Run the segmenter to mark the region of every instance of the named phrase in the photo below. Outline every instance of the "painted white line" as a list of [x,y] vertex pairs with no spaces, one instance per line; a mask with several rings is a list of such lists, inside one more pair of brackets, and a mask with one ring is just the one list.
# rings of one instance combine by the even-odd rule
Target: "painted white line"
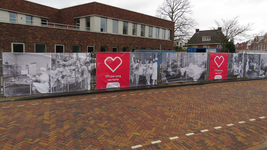
[[258,118],[263,119],[266,117],[263,116]]
[[142,147],[142,145],[135,145],[137,146],[133,146],[130,148],[134,149]]
[[1,107],[4,108],[9,108],[11,106],[3,106],[5,107]]
[[208,132],[210,130],[207,129],[201,130],[202,134],[204,132]]
[[242,124],[246,122],[244,121],[241,121],[237,123]]
[[150,143],[154,144],[161,143],[161,140],[157,140],[159,141],[154,141]]
[[193,133],[189,133],[184,135],[189,136],[194,135],[194,133]]
[[36,104],[31,104],[34,105],[38,105],[38,103],[34,103]]
[[235,125],[233,124],[227,124],[228,127],[231,126]]
[[180,138],[177,136],[173,137],[168,138],[171,140],[174,140]]
[[64,101],[57,101],[57,103],[62,103]]
[[251,121],[255,121],[257,119],[248,119]]
[[17,107],[22,107],[26,105],[24,105],[17,105]]
[[223,127],[219,126],[218,127],[214,127],[214,129],[221,129]]

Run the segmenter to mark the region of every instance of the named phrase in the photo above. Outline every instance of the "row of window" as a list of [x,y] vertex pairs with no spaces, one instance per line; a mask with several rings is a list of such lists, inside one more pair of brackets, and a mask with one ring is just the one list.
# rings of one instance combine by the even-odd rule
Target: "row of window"
[[[25,43],[15,43],[15,42],[11,44],[12,50],[12,52],[17,52],[24,53],[25,51]],[[36,43],[35,46],[35,52],[38,53],[45,53],[47,52],[46,48],[46,44],[40,43]],[[55,53],[64,53],[65,51],[65,46],[62,44],[55,44]],[[81,46],[79,45],[73,45],[72,48],[72,53],[77,53],[81,52]],[[87,46],[87,52],[93,52],[95,51],[94,46]],[[106,46],[101,46],[100,51],[101,52],[107,52],[108,47]],[[118,47],[112,47],[112,52],[118,52]],[[127,47],[123,47],[123,52],[129,52],[129,48]],[[132,48],[132,52],[135,52],[133,51],[139,48]],[[146,48],[142,48],[140,49],[144,49]],[[148,48],[151,49],[152,51],[152,48]]]
[[[102,16],[101,21],[101,27],[100,31],[103,32],[107,32],[107,18],[103,18]],[[118,33],[118,20],[114,20],[113,18],[112,23],[112,33]],[[129,23],[125,21],[123,23],[123,29],[122,33],[125,35],[129,35],[128,31]],[[132,23],[132,35],[136,36],[137,34],[137,25],[136,23]],[[150,26],[148,28],[148,37],[152,38],[153,34],[153,28],[154,27]],[[146,31],[145,25],[141,25],[141,29],[140,34],[142,37],[145,37],[145,29]],[[155,38],[159,39],[159,31],[160,31],[158,27],[156,27],[155,36]],[[167,30],[167,39],[170,40],[171,38],[171,30]],[[165,39],[165,35],[166,29],[162,29],[162,39]]]
[[[9,12],[9,22],[12,23],[18,23],[18,14],[16,13]],[[25,20],[27,25],[32,25],[33,23],[33,17],[29,15],[26,15],[26,20]],[[41,18],[41,25],[43,26],[48,24],[48,19]]]
[[[12,52],[23,52],[21,53],[25,52],[25,43],[13,43],[11,44]],[[36,43],[35,46],[35,52],[38,53],[45,53],[47,52],[46,48],[46,44],[40,43]],[[65,52],[65,48],[64,44],[55,44],[55,53],[63,53]],[[81,46],[79,45],[73,45],[72,47],[72,51],[73,53],[77,53],[81,52]],[[87,46],[87,52],[93,52],[94,50],[94,46]]]

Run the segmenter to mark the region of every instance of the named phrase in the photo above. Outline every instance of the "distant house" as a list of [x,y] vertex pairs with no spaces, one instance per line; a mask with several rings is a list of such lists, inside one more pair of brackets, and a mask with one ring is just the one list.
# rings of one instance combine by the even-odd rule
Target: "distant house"
[[255,36],[255,38],[251,40],[241,43],[237,43],[236,45],[236,49],[239,51],[252,51],[250,52],[255,51],[267,51],[267,32],[265,35],[261,36]]
[[186,45],[188,48],[188,50],[193,50],[196,52],[206,52],[208,48],[211,52],[217,51],[222,48],[222,44],[225,36],[224,35],[221,30],[223,29],[220,27],[216,30],[205,30],[201,31],[198,29],[196,29],[196,33],[191,37]]

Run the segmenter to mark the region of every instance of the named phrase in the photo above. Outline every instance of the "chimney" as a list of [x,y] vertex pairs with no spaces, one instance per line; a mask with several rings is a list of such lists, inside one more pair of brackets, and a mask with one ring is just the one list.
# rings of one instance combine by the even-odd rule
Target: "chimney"
[[199,29],[196,29],[196,32],[199,32]]
[[218,27],[218,30],[221,31],[222,29],[222,27]]

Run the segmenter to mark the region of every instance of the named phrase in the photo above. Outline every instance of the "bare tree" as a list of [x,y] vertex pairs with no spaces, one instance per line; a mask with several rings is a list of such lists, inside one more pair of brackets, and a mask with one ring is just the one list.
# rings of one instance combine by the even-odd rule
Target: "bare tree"
[[159,6],[155,15],[161,18],[170,20],[174,22],[175,22],[174,33],[175,33],[174,38],[183,41],[187,39],[188,39],[191,33],[191,31],[190,29],[196,25],[195,19],[194,21],[190,16],[192,12],[191,7],[189,0],[164,0],[163,4]]
[[228,20],[222,19],[221,18],[221,22],[215,20],[215,22],[218,27],[222,27],[222,32],[224,33],[226,40],[225,42],[234,41],[236,37],[237,38],[247,37],[246,32],[251,30],[251,28],[253,24],[251,23],[246,24],[244,25],[240,25],[238,19],[239,18],[238,16]]

